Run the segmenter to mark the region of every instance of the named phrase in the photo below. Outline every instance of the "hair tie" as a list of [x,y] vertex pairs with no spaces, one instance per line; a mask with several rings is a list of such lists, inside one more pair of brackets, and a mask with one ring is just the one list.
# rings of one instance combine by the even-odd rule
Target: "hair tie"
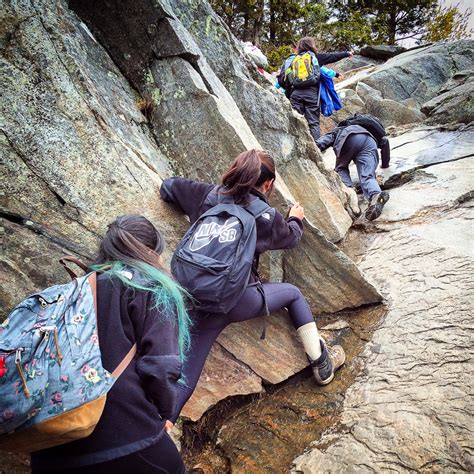
[[107,226],[109,230],[113,228],[114,227],[115,227],[124,231],[126,231],[126,229],[116,222],[112,222],[114,223],[108,224],[108,226]]

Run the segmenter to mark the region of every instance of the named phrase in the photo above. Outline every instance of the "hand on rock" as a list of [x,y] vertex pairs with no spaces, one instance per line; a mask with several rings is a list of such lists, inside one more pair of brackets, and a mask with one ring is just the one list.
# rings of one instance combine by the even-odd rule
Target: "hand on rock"
[[296,217],[302,220],[303,220],[305,216],[304,212],[304,208],[298,202],[294,204],[290,210],[289,215],[289,217]]
[[352,58],[354,54],[353,51],[349,51],[348,53],[348,57],[351,59]]
[[164,427],[165,430],[168,434],[171,431],[174,426],[174,425],[171,421],[167,420]]

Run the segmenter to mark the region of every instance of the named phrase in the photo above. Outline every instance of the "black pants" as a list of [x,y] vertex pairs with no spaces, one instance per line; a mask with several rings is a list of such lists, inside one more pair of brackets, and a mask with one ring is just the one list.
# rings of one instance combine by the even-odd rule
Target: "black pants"
[[108,461],[97,464],[72,469],[46,470],[39,470],[32,467],[32,474],[128,474],[185,474],[185,468],[181,456],[172,440],[166,432],[160,438],[158,442],[149,447],[135,453]]
[[[182,373],[185,383],[178,384],[178,398],[176,406],[176,411],[170,421],[175,422],[180,414],[181,410],[194,391],[204,366],[207,357],[214,342],[220,334],[229,324],[254,319],[264,314],[265,309],[262,296],[255,286],[248,286],[235,308],[225,315],[210,315],[206,316],[198,314],[193,316],[192,344],[186,360],[183,364]],[[290,318],[295,329],[314,321],[311,310],[306,300],[298,288],[288,283],[264,283],[263,286],[269,311],[273,312],[287,307]]]
[[308,123],[311,135],[315,141],[320,138],[320,116],[319,93],[319,87],[310,87],[302,89],[296,89],[291,92],[290,102],[292,106],[296,111],[305,116]]

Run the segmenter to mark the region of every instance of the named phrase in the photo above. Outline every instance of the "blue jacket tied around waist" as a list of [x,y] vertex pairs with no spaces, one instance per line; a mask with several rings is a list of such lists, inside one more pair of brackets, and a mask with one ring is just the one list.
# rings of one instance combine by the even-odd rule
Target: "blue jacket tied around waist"
[[333,114],[333,112],[342,109],[342,103],[335,89],[333,80],[332,75],[327,73],[327,68],[321,68],[320,83],[320,105],[322,114],[327,117]]

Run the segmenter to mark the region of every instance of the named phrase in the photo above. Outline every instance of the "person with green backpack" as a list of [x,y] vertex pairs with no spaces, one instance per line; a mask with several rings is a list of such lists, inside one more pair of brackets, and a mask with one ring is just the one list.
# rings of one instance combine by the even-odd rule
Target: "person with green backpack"
[[291,55],[285,60],[280,69],[278,75],[278,84],[285,89],[285,93],[291,104],[294,110],[305,116],[308,123],[311,135],[315,141],[320,137],[320,75],[322,71],[328,78],[337,77],[343,77],[341,74],[322,66],[336,62],[347,57],[352,58],[353,52],[325,53],[317,53],[314,38],[310,37],[304,37],[298,41],[295,53]]

